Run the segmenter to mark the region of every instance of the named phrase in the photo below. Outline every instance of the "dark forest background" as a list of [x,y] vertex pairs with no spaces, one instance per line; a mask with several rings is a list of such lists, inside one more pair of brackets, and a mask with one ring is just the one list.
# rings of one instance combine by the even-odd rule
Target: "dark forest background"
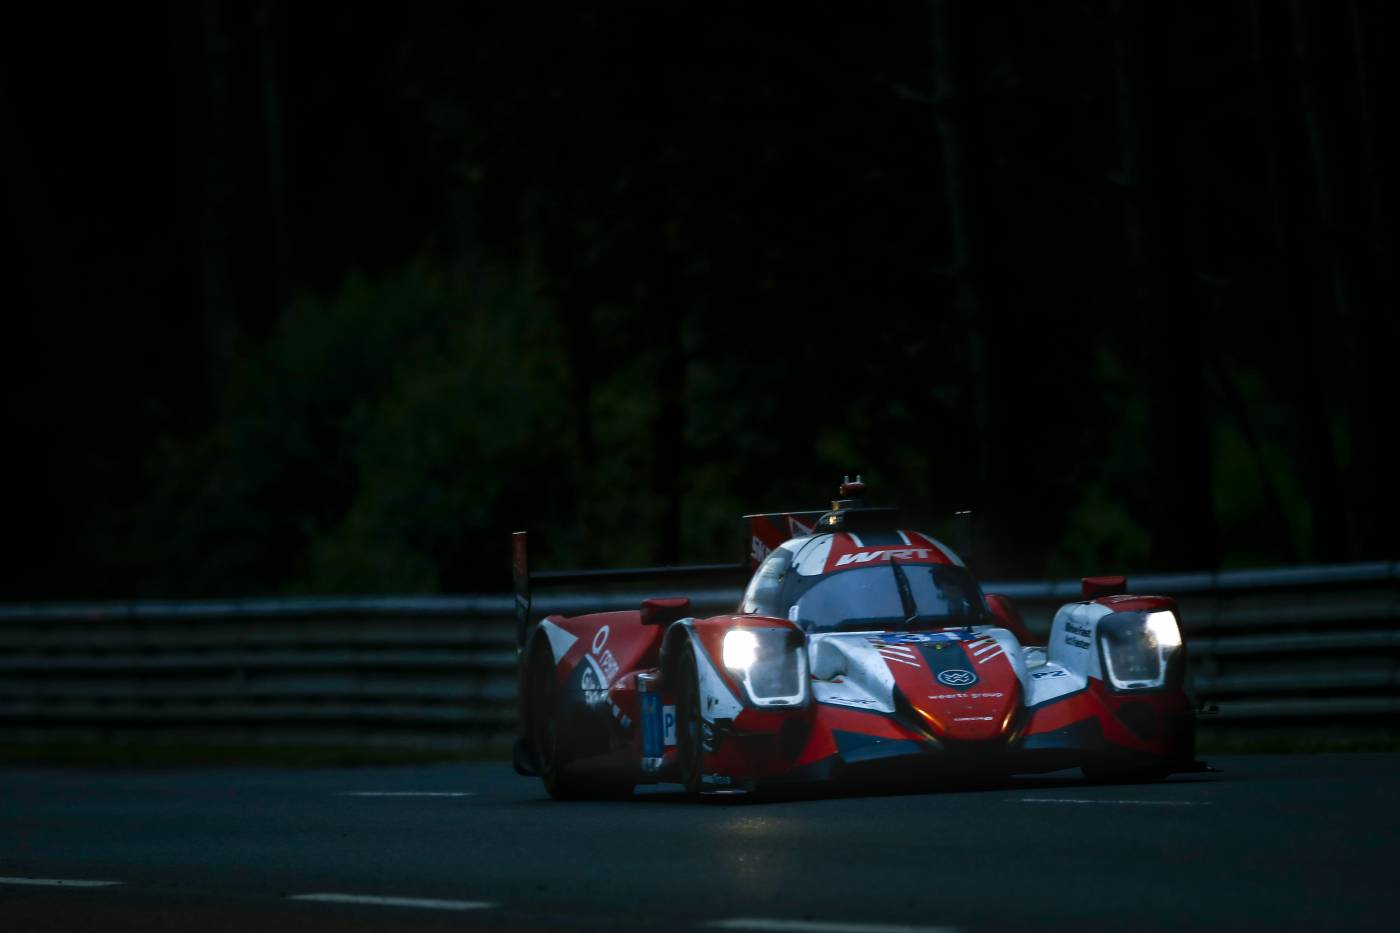
[[1192,3],[907,0],[844,5],[651,2],[306,4],[207,0],[191,3],[27,7],[0,35],[0,131],[6,213],[4,452],[6,599],[504,589],[508,531],[527,526],[547,567],[734,559],[743,511],[820,507],[848,471],[937,530],[954,509],[975,509],[979,569],[996,578],[1394,558],[1397,496],[1390,437],[1395,421],[1394,145],[1395,5],[1379,0],[1226,0]]

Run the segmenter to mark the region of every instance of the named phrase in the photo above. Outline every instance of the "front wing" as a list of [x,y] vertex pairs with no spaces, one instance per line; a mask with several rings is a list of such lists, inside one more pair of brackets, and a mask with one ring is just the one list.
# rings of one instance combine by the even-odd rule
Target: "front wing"
[[923,727],[912,711],[889,714],[818,703],[801,712],[777,713],[746,709],[732,719],[717,719],[708,730],[701,783],[708,789],[750,789],[762,784],[889,777],[923,777],[1044,772],[1079,766],[1108,755],[1126,757],[1157,764],[1164,771],[1194,770],[1194,712],[1183,691],[1122,696],[1109,692],[1101,681],[1090,680],[1085,689],[1018,711],[1018,724],[1006,740],[960,743],[942,740]]

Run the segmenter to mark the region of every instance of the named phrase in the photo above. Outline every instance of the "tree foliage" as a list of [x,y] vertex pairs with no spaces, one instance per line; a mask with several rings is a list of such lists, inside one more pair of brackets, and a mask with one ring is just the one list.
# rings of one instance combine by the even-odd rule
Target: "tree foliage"
[[[975,509],[981,570],[999,576],[1393,557],[1387,529],[1398,513],[1381,439],[1394,401],[1393,151],[1376,126],[1393,82],[1378,42],[1395,15],[1381,2],[1154,4],[1134,0],[883,3],[861,8],[630,2],[302,6],[210,0],[196,7],[95,16],[78,38],[57,13],[32,10],[0,83],[14,143],[6,153],[17,225],[20,358],[9,372],[7,423],[21,442],[8,486],[27,491],[14,518],[35,560],[3,585],[7,597],[472,590],[504,586],[506,533],[529,526],[545,564],[568,566],[729,559],[742,552],[742,511],[819,506],[843,473],[862,471],[876,492],[937,529],[954,509]],[[40,78],[53,48],[72,41],[69,70]],[[89,165],[90,133],[126,141]]]

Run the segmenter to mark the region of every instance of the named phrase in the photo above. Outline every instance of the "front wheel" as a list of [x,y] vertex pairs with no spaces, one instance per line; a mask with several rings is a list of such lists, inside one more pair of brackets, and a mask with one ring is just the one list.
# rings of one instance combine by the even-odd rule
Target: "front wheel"
[[676,682],[675,686],[677,759],[680,779],[690,794],[698,795],[701,786],[700,779],[704,753],[703,740],[703,726],[696,658],[693,646],[688,643],[682,652],[675,669]]

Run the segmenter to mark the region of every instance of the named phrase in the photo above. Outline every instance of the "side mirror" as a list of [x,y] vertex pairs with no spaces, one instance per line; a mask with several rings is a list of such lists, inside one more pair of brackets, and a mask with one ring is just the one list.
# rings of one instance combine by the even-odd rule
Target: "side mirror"
[[664,625],[684,617],[689,614],[690,600],[685,597],[673,597],[669,598],[646,598],[641,605],[640,619],[642,625]]
[[1126,577],[1121,576],[1095,576],[1082,578],[1081,584],[1083,597],[1087,600],[1092,600],[1108,596],[1124,595],[1126,591]]

